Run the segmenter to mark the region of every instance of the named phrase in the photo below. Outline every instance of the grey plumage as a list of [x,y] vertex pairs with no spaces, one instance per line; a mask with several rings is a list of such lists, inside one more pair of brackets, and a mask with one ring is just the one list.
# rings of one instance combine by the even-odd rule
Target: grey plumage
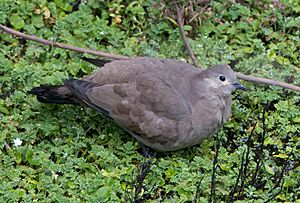
[[167,59],[157,59],[145,57],[139,57],[131,59],[114,61],[102,63],[101,61],[89,60],[87,61],[98,64],[103,64],[103,66],[93,73],[79,80],[70,79],[65,81],[63,86],[56,87],[56,91],[51,90],[52,93],[47,95],[47,88],[40,87],[32,89],[31,93],[36,94],[39,100],[43,102],[56,103],[50,99],[54,97],[56,102],[60,96],[63,99],[61,103],[65,100],[68,103],[79,103],[90,107],[113,119],[116,123],[131,134],[140,142],[158,151],[172,151],[198,144],[204,139],[210,136],[229,119],[231,110],[231,92],[237,88],[242,89],[246,89],[238,83],[235,73],[228,65],[216,65],[204,71],[184,62]]

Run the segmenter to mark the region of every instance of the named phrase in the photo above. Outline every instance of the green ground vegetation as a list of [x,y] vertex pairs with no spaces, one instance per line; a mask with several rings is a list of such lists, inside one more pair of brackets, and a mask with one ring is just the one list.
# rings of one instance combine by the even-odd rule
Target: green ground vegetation
[[[141,154],[141,148],[137,141],[109,120],[89,109],[65,105],[49,105],[39,103],[34,96],[26,94],[29,89],[44,84],[59,84],[68,77],[80,77],[93,71],[96,67],[80,60],[82,54],[23,40],[0,32],[0,202],[119,202],[139,200],[149,202],[239,202],[300,202],[300,149],[300,98],[299,93],[276,87],[265,86],[242,82],[249,88],[248,92],[235,93],[231,119],[213,138],[206,140],[200,145],[172,153],[160,154],[152,160],[149,173],[141,183],[138,175],[143,173],[148,159]],[[145,56],[185,60],[189,58],[174,19],[175,8],[169,1],[138,0],[134,1],[64,0],[0,0],[0,23],[23,32],[58,42],[128,56]],[[283,0],[279,1],[263,0],[228,1],[216,0],[193,4],[194,1],[182,1],[180,5],[185,5],[184,20],[186,34],[200,64],[205,67],[220,63],[228,63],[233,60],[239,61],[234,68],[238,71],[262,77],[267,77],[300,85],[300,2],[296,0]]]

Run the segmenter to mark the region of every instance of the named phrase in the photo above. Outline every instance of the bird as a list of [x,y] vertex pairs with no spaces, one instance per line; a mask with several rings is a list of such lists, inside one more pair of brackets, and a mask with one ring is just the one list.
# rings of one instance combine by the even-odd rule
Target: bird
[[213,135],[230,118],[232,99],[231,94],[235,89],[246,90],[246,87],[239,83],[235,73],[229,65],[223,64],[215,65],[205,70],[194,66],[186,62],[173,59],[162,59],[147,57],[136,57],[122,60],[109,60],[86,58],[82,59],[99,67],[92,73],[80,79],[71,78],[64,80],[63,85],[43,85],[33,88],[29,93],[35,95],[40,102],[46,103],[83,105],[91,108],[113,120],[119,126],[130,134],[139,142],[158,152],[164,152],[175,151],[199,144],[205,139]]

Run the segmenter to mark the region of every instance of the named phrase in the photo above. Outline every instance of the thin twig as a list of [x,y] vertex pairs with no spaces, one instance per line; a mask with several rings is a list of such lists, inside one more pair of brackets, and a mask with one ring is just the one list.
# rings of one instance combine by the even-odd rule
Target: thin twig
[[7,27],[3,25],[0,25],[0,28],[5,32],[11,34],[11,35],[20,37],[24,39],[29,40],[35,41],[41,43],[45,45],[52,46],[77,52],[90,54],[98,56],[105,57],[118,60],[124,59],[128,59],[129,57],[119,55],[104,53],[106,52],[94,51],[96,50],[87,49],[79,47],[68,45],[61,43],[51,41],[40,38],[33,35],[28,35],[17,31],[13,29]]
[[135,192],[134,198],[134,202],[138,202],[143,201],[143,198],[138,196],[142,195],[141,194],[143,189],[145,188],[143,183],[146,177],[150,172],[150,169],[152,164],[152,160],[150,158],[148,161],[144,163],[139,166],[140,174],[136,177]]
[[[26,40],[30,40],[38,42],[42,44],[56,47],[69,50],[74,51],[81,53],[85,53],[97,56],[106,57],[112,59],[118,60],[125,59],[129,59],[129,57],[124,56],[120,55],[110,54],[103,52],[87,49],[78,47],[55,42],[36,37],[37,36],[29,35],[25,34],[12,29],[0,24],[0,28],[5,32],[15,37],[16,36],[20,37]],[[274,85],[300,92],[300,87],[296,86],[286,83],[273,80],[269,79],[263,78],[247,75],[245,75],[241,73],[237,73],[237,77],[243,80],[249,81],[250,82],[261,83],[269,85]],[[189,54],[191,58],[195,58],[193,53],[189,47],[190,47],[187,40],[183,40],[185,41],[185,45],[189,51],[190,52],[191,51]],[[185,36],[183,31],[181,36]],[[183,39],[185,38],[187,37],[183,37]]]
[[213,169],[211,179],[211,187],[210,198],[209,202],[213,202],[216,203],[216,200],[215,185],[216,174],[218,159],[220,147],[220,142],[218,139],[217,142],[216,152],[213,162]]
[[180,10],[176,1],[177,0],[173,0],[173,2],[176,8],[177,17],[177,21],[180,31],[182,37],[186,48],[190,57],[191,57],[192,61],[194,66],[199,67],[197,63],[196,57],[195,56],[188,42],[188,40],[185,34],[184,33],[182,18],[182,10]]
[[245,149],[242,154],[241,162],[239,172],[237,177],[236,182],[229,195],[228,203],[234,202],[235,198],[234,199],[234,195],[237,191],[238,186],[239,182],[240,179],[243,173],[244,169],[244,165],[245,153]]
[[267,203],[274,199],[275,197],[281,193],[283,188],[284,182],[285,181],[283,181],[280,186],[279,191],[274,194],[272,194],[270,198],[263,203]]
[[201,183],[204,178],[205,177],[202,177],[197,184],[197,186],[195,198],[195,203],[197,203],[197,201],[199,198],[200,193],[200,189]]
[[300,88],[299,86],[295,86],[287,83],[273,80],[265,78],[258,77],[247,75],[237,72],[236,73],[237,77],[240,79],[247,81],[258,83],[262,83],[264,84],[277,86],[282,87],[288,89],[289,89],[300,92]]
[[[150,172],[151,172],[152,160],[153,156],[151,159],[146,160],[137,167],[138,173],[138,174],[135,179],[132,173],[132,182],[127,182],[125,190],[124,201],[127,202],[129,201],[133,203],[139,202],[143,202],[147,199],[145,199],[146,194],[150,194],[154,187],[154,185],[149,193],[146,193],[148,188],[144,185],[144,183],[145,179]],[[133,191],[129,191],[129,186],[130,184],[130,189]],[[143,192],[144,189],[144,194]]]
[[[283,166],[278,178],[277,181],[274,186],[270,191],[269,193],[273,193],[265,203],[269,202],[275,198],[275,197],[281,193],[283,188],[284,182],[284,175],[286,172],[287,174],[289,170],[288,167],[288,163],[290,159],[289,159],[293,152],[293,150],[288,156],[286,160],[285,161],[284,166]],[[277,188],[279,187],[279,190],[275,193],[272,192]]]
[[241,197],[241,194],[244,189],[245,179],[247,176],[249,162],[250,160],[249,161],[250,147],[251,139],[252,137],[257,124],[257,121],[254,125],[253,129],[252,129],[249,138],[248,136],[247,144],[247,148],[245,158],[245,162],[244,169],[241,179],[241,185],[239,189],[238,196],[237,198]]
[[263,132],[262,136],[260,138],[260,146],[258,150],[258,157],[256,161],[256,168],[254,173],[252,177],[252,180],[251,185],[255,185],[254,184],[257,180],[257,176],[260,168],[261,162],[263,158],[264,154],[263,150],[264,148],[264,143],[267,132],[266,128],[265,117],[267,111],[269,107],[269,103],[268,101],[263,110],[262,118]]
[[[269,193],[271,193],[276,189],[279,187],[279,190],[275,193],[270,196],[270,197],[265,203],[269,202],[279,195],[282,192],[284,183],[285,183],[284,179],[284,175],[289,173],[289,171],[291,171],[297,168],[298,167],[297,165],[292,167],[289,164],[290,161],[294,162],[296,160],[290,160],[290,158],[292,155],[294,150],[292,150],[289,154],[286,160],[285,161],[284,166],[282,168],[281,172],[277,181],[272,189]],[[295,186],[297,187],[299,184],[299,183]],[[297,199],[297,194],[296,197]]]

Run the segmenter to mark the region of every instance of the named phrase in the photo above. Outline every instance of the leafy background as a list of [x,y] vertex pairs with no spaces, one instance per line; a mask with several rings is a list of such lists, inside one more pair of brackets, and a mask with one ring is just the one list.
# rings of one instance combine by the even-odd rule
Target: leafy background
[[[245,93],[237,92],[234,96],[232,119],[212,138],[204,141],[201,145],[171,153],[157,155],[152,161],[149,173],[142,182],[138,179],[145,171],[148,159],[143,156],[139,144],[130,136],[104,117],[91,110],[78,107],[40,104],[33,96],[27,94],[28,90],[41,84],[59,84],[68,77],[80,77],[93,71],[96,67],[79,60],[80,54],[19,39],[0,33],[0,135],[0,202],[107,202],[142,201],[165,202],[300,202],[300,169],[299,165],[300,99],[299,93],[279,88],[244,83],[250,90]],[[61,0],[48,1],[44,0],[2,0],[0,4],[0,23],[21,31],[58,42],[129,56],[146,56],[187,60],[188,56],[174,19],[174,6],[167,1],[139,0],[135,1]],[[182,1],[186,34],[200,64],[206,67],[219,63],[237,62],[235,69],[244,73],[263,77],[267,77],[300,85],[300,16],[300,4],[298,0],[227,1],[217,0],[215,1]],[[14,144],[17,138],[23,142],[19,147]]]

